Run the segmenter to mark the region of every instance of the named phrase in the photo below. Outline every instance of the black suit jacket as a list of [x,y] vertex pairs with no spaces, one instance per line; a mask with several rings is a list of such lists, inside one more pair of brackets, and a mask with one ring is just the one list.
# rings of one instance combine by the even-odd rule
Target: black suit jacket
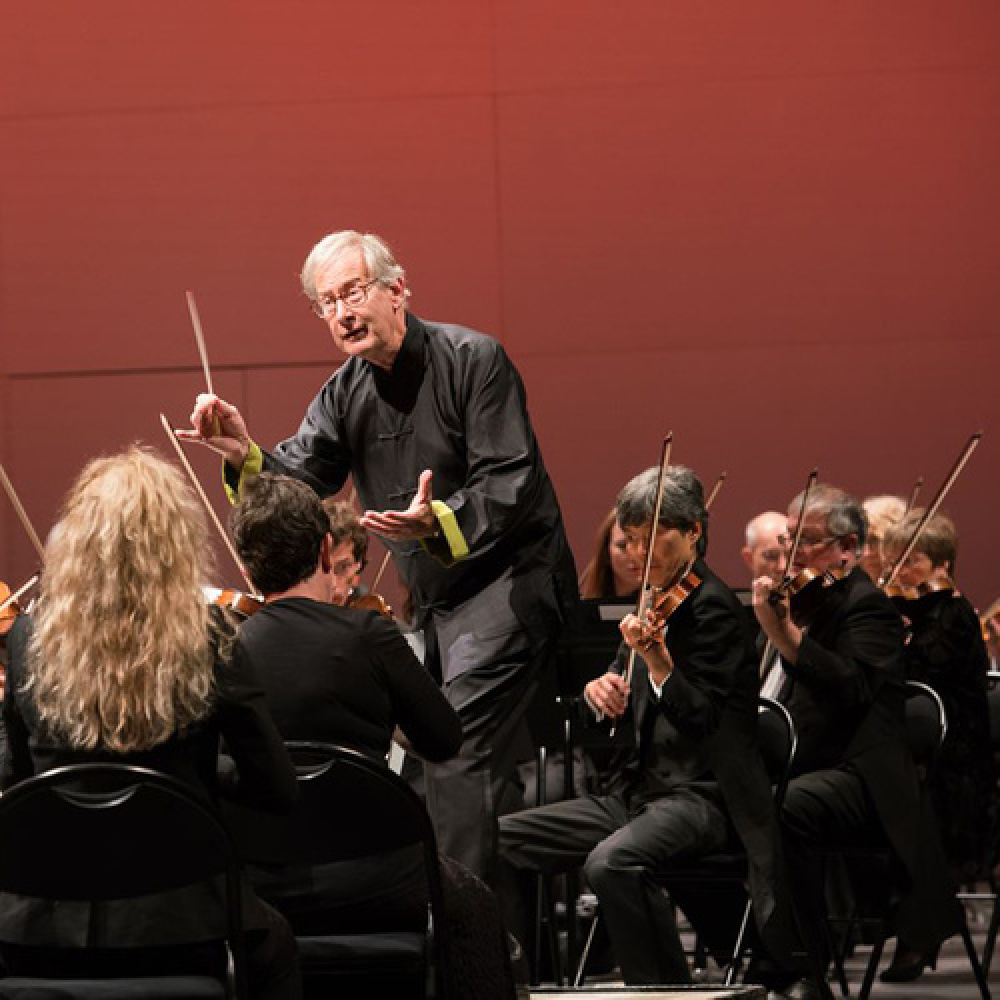
[[[238,643],[234,647],[231,661],[216,657],[217,700],[211,713],[188,730],[147,751],[120,755],[99,748],[89,751],[71,748],[50,736],[42,726],[30,697],[22,689],[31,626],[28,616],[21,615],[10,634],[10,660],[3,714],[8,726],[9,752],[3,775],[4,789],[22,779],[60,766],[90,762],[111,762],[148,767],[178,778],[211,801],[224,795],[277,811],[290,809],[297,796],[296,777],[282,740],[268,712],[263,691]],[[59,947],[167,945],[216,939],[224,936],[226,924],[221,885],[196,885],[179,890],[108,903],[50,902],[0,893],[0,940],[16,944]],[[259,904],[247,887],[243,918],[248,927],[268,926]],[[235,766],[219,771],[219,749],[222,738]]]
[[[772,790],[757,743],[758,659],[740,600],[700,559],[693,568],[702,582],[668,620],[665,642],[676,667],[656,699],[643,659],[636,657],[629,708],[618,726],[636,734],[636,746],[620,751],[611,763],[616,776],[612,788],[628,798],[633,809],[681,784],[718,789],[749,858],[756,919],[763,933],[786,897],[781,875]],[[629,652],[623,643],[615,664],[623,668]]]
[[891,845],[909,876],[910,890],[900,921],[911,928],[904,936],[910,945],[921,948],[926,941],[931,946],[957,930],[953,895],[928,798],[920,783],[905,740],[904,715],[905,693],[902,620],[892,604],[859,567],[834,586],[809,625],[794,665],[784,664],[793,683],[785,701],[795,721],[800,739],[797,771],[802,772],[844,766],[859,773]]

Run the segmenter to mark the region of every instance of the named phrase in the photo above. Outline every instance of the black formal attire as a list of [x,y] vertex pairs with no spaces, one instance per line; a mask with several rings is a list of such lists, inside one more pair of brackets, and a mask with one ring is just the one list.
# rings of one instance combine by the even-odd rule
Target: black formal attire
[[[428,324],[408,313],[404,340],[389,372],[359,357],[349,359],[329,380],[310,405],[297,434],[263,457],[263,468],[298,476],[324,496],[337,492],[350,474],[365,509],[405,509],[412,499],[421,470],[431,468],[440,536],[421,542],[386,542],[412,595],[418,625],[427,631],[427,667],[441,678],[446,695],[461,717],[465,740],[457,757],[425,768],[428,803],[442,850],[489,881],[495,853],[495,817],[517,762],[532,753],[524,718],[540,669],[549,664],[562,621],[576,601],[576,575],[553,487],[543,464],[528,415],[522,381],[500,344],[489,337],[457,326]],[[232,468],[227,469],[227,484],[238,485]],[[256,457],[242,473],[252,474]]]
[[[500,823],[500,855],[506,866],[502,890],[512,931],[525,933],[520,887],[524,872],[560,873],[583,864],[585,876],[596,894],[626,983],[687,982],[690,977],[669,902],[650,874],[668,870],[671,863],[723,850],[742,841],[749,854],[759,923],[765,928],[780,915],[775,894],[775,834],[771,790],[756,743],[757,662],[743,611],[733,593],[699,560],[693,570],[703,581],[670,618],[664,640],[676,667],[657,698],[642,657],[636,657],[627,711],[615,727],[632,739],[611,764],[612,786],[608,794],[565,801],[503,817]],[[714,933],[708,913],[698,913],[699,894],[679,900],[694,923]],[[629,652],[623,643],[615,668],[623,668]]]
[[930,791],[948,861],[956,878],[976,878],[991,870],[996,854],[997,777],[991,745],[987,688],[989,661],[978,616],[967,598],[949,591],[933,594],[898,605],[911,623],[903,661],[907,679],[923,681],[935,689],[944,703],[948,725],[947,734],[929,776]]
[[899,890],[904,894],[898,910],[897,931],[911,946],[928,953],[959,928],[959,912],[947,875],[927,795],[923,794],[904,738],[903,626],[897,611],[859,567],[825,591],[824,600],[808,619],[795,664],[782,664],[789,679],[782,697],[796,723],[800,741],[795,770],[800,774],[788,787],[782,820],[792,890],[806,950],[824,970],[829,957],[824,925],[825,913],[822,847],[855,843],[890,846],[898,864]]
[[[392,622],[373,612],[361,612],[301,597],[286,597],[269,603],[240,626],[241,641],[260,674],[276,724],[285,738],[347,745],[383,763],[395,728],[400,728],[414,752],[431,760],[442,760],[458,752],[462,739],[461,720]],[[296,931],[304,934],[423,929],[426,925],[428,899],[422,852],[406,849],[392,854],[310,866],[298,864],[293,857],[250,869],[259,893],[288,917]],[[506,943],[495,899],[485,885],[448,858],[440,859],[447,925],[448,958],[456,997],[476,998],[507,997],[514,991]]]
[[[120,754],[100,747],[89,750],[70,747],[45,729],[30,696],[23,690],[31,631],[30,616],[21,615],[10,634],[10,659],[4,711],[10,747],[1,781],[5,789],[25,778],[65,765],[93,762],[111,762],[150,768],[176,778],[213,803],[223,795],[277,812],[290,810],[298,794],[294,770],[265,704],[264,693],[238,642],[227,659],[215,651],[215,691],[213,708],[203,719],[148,750]],[[226,923],[223,890],[216,882],[126,900],[90,903],[40,900],[0,893],[0,941],[16,947],[4,950],[5,961],[38,969],[31,953],[38,949],[42,970],[79,969],[74,949],[131,949],[135,955],[167,954],[163,946],[174,946],[172,960],[183,966],[187,954],[199,965],[208,950],[189,946],[225,937]],[[301,994],[293,937],[285,921],[246,887],[244,910],[252,988],[259,997],[294,998]],[[219,749],[223,739],[234,766],[219,769]],[[122,958],[119,952],[111,969],[117,972]],[[163,966],[153,961],[151,968],[162,972]]]

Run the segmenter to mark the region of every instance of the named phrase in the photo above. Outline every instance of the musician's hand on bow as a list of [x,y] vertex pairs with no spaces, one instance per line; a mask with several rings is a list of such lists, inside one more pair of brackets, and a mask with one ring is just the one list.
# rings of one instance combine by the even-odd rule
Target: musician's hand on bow
[[629,693],[624,678],[619,674],[613,671],[608,671],[603,675],[588,683],[584,690],[585,697],[600,715],[616,719],[624,714],[628,700]]
[[204,445],[221,455],[237,471],[241,470],[249,451],[250,439],[244,419],[237,408],[213,394],[203,393],[198,396],[191,417],[192,429],[175,429],[178,440],[196,442]]
[[788,592],[779,587],[773,579],[765,575],[752,580],[752,603],[754,611],[764,633],[774,644],[786,662],[794,663],[798,648],[801,642],[802,631],[793,623],[790,612],[790,600]]
[[419,478],[417,489],[412,501],[406,510],[366,511],[360,519],[361,525],[367,530],[384,538],[396,541],[415,540],[432,536],[440,529],[431,505],[432,493],[432,472],[428,469],[422,472]]
[[620,630],[626,644],[642,657],[653,680],[659,685],[673,672],[674,664],[671,656],[665,644],[665,623],[652,611],[646,610],[641,617],[635,614],[628,614],[620,623]]

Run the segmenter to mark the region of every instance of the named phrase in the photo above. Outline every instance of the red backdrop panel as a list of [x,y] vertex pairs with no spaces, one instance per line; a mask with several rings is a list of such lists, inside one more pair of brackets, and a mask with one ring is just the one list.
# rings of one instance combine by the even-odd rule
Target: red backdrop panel
[[[523,371],[538,432],[582,566],[594,526],[625,478],[654,461],[662,433],[675,429],[676,455],[710,482],[725,467],[731,476],[713,512],[712,560],[734,583],[744,580],[737,553],[743,523],[761,508],[783,505],[812,467],[862,494],[907,490],[918,474],[936,483],[971,429],[988,433],[949,504],[962,534],[959,582],[982,605],[1000,592],[994,565],[1000,302],[1000,8],[990,0],[847,0],[837,3],[640,0],[535,3],[527,0],[388,0],[377,9],[295,0],[282,4],[180,1],[160,10],[120,0],[75,5],[40,0],[5,10],[0,53],[0,454],[43,531],[82,462],[138,438],[159,441],[158,410],[180,420],[203,385],[182,292],[197,292],[219,389],[246,409],[256,435],[267,445],[295,429],[306,403],[339,359],[299,294],[296,276],[310,245],[328,230],[349,226],[382,232],[407,267],[417,313],[497,333]],[[0,509],[0,578],[19,583],[35,561],[5,502]],[[224,509],[213,456],[194,453],[218,509]]]

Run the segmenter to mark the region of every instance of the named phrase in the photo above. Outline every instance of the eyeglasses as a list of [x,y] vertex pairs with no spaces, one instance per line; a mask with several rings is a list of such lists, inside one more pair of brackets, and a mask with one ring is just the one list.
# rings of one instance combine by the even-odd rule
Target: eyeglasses
[[366,303],[371,288],[378,283],[378,279],[373,279],[366,282],[355,284],[344,292],[337,294],[329,293],[321,296],[312,302],[312,308],[316,315],[323,319],[327,319],[336,314],[339,302],[343,302],[347,308],[356,308]]
[[830,536],[822,538],[808,538],[804,536],[799,539],[799,549],[803,550],[807,549],[812,550],[828,545],[839,540],[839,536]]

